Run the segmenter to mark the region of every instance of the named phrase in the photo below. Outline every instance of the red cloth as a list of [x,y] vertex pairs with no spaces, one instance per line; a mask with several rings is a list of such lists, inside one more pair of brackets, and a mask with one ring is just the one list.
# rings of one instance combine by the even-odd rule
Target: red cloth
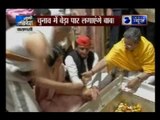
[[76,41],[77,44],[83,46],[90,46],[91,45],[91,41],[89,37],[82,35],[78,36],[78,37]]

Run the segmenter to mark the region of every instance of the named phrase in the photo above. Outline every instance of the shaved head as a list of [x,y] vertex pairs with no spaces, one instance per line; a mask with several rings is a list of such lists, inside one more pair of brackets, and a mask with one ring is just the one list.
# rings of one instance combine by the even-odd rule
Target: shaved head
[[58,32],[62,32],[69,33],[71,30],[71,26],[55,26],[55,30]]
[[71,30],[71,26],[58,26],[54,27],[55,29],[54,36],[53,34],[54,37],[52,41],[52,45],[53,47],[58,43],[64,40],[66,36],[67,37],[68,37]]
[[43,34],[44,33],[38,32],[34,32],[30,34],[25,38],[25,43],[24,43],[27,50],[33,57],[40,58],[45,58],[47,56],[49,48],[49,46],[45,37]]

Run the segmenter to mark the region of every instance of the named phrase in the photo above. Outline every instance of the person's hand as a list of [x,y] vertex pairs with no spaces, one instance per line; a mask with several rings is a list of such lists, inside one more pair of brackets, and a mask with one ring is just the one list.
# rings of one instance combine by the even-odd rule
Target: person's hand
[[100,93],[99,89],[98,88],[93,86],[91,89],[92,89],[92,100],[96,100],[98,96]]
[[96,99],[99,94],[99,90],[95,88],[84,88],[83,92],[82,93],[82,98],[86,101],[96,100]]
[[87,71],[87,72],[82,73],[82,80],[85,85],[92,79],[92,72],[91,71]]
[[90,101],[92,99],[91,94],[91,89],[87,88],[84,88],[82,92],[82,96],[83,100],[88,101]]
[[135,78],[131,80],[126,84],[122,84],[122,88],[121,89],[127,92],[131,92],[132,93],[136,92],[139,87],[141,84],[141,82],[137,79],[139,78]]
[[130,80],[127,85],[128,88],[134,89],[139,87],[141,83],[138,78],[133,78],[135,79]]
[[82,81],[85,86],[86,86],[88,82],[93,78],[88,76],[87,77],[83,76],[82,76]]

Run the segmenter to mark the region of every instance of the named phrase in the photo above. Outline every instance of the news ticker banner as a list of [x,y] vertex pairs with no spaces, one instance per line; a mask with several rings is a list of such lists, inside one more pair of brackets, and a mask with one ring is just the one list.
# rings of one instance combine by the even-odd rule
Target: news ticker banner
[[19,26],[110,26],[127,25],[142,26],[146,26],[147,24],[147,15],[124,15],[120,16],[16,16],[16,25]]

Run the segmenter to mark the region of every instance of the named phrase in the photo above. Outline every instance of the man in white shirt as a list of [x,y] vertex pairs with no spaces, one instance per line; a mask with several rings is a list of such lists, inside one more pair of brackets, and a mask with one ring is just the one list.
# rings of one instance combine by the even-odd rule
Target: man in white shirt
[[[74,95],[78,95],[80,96],[84,94],[88,94],[90,95],[91,91],[86,92],[88,93],[84,93],[86,91],[83,91],[83,86],[77,85],[78,84],[67,83],[63,83],[55,81],[55,79],[52,80],[50,73],[51,72],[48,65],[45,60],[45,58],[50,54],[52,57],[52,52],[51,48],[55,45],[51,43],[56,42],[63,40],[68,34],[70,30],[65,27],[33,27],[33,31],[31,32],[18,32],[16,28],[18,27],[12,27],[6,31],[6,107],[7,111],[12,112],[37,112],[42,110],[39,106],[35,98],[34,92],[33,92],[31,87],[29,86],[28,82],[32,77],[36,78],[34,79],[35,84],[41,88],[47,89],[52,89],[61,94]],[[36,92],[40,97],[48,95],[46,92],[41,89],[41,92]],[[34,74],[31,74],[28,76],[21,74],[22,73],[30,72],[34,71]],[[61,73],[58,74],[61,75]]]
[[[84,72],[91,70],[93,66],[97,63],[99,59],[97,54],[94,52],[93,52],[90,50],[91,46],[91,42],[90,38],[84,35],[80,35],[80,37],[79,35],[76,41],[76,48],[73,52],[72,50],[65,59],[65,63],[67,71],[68,75],[67,73],[66,79],[68,79],[73,83],[83,84],[81,85],[85,84],[83,83],[81,74]],[[93,84],[93,86],[98,86],[98,84]],[[87,87],[92,87],[88,85],[87,85]]]

